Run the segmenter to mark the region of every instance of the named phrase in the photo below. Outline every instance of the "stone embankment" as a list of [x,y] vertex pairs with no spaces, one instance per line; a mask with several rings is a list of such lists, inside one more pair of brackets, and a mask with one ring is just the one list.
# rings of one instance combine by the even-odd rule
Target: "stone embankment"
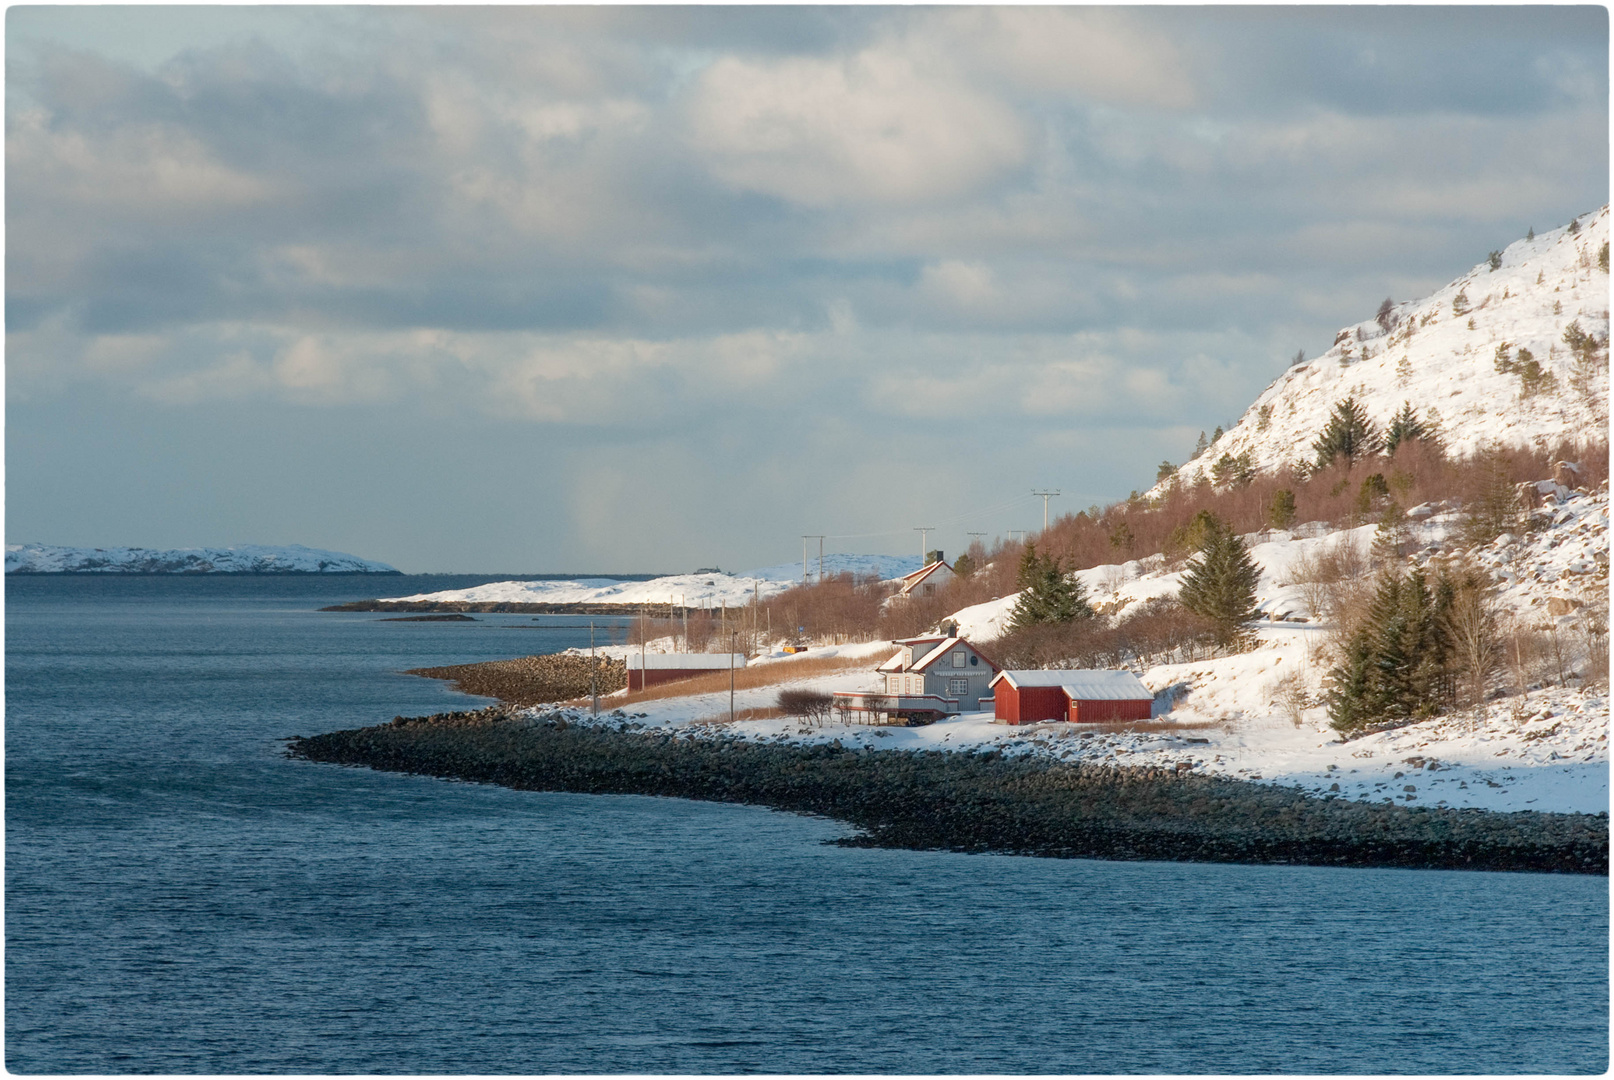
[[[492,601],[411,601],[363,600],[319,608],[324,612],[409,612],[543,614],[638,616],[646,609],[644,604],[585,603],[543,603]],[[655,609],[657,613],[669,612],[674,616],[698,610],[658,604]]]
[[413,669],[405,673],[432,678],[451,680],[455,689],[473,695],[491,697],[517,705],[538,705],[588,696],[593,688],[603,695],[626,687],[627,678],[625,661],[602,657],[596,658],[562,653],[469,664]]
[[395,719],[391,724],[290,740],[288,754],[309,760],[491,783],[519,789],[670,796],[758,805],[837,818],[862,830],[843,844],[1079,858],[1233,862],[1602,874],[1608,873],[1608,817],[1604,815],[1505,813],[1412,807],[1312,798],[1293,790],[1168,770],[1066,765],[986,753],[877,751],[821,745],[765,745],[732,738],[696,738],[636,727],[617,713],[615,727],[580,723],[563,711],[533,715],[501,705],[478,711]]

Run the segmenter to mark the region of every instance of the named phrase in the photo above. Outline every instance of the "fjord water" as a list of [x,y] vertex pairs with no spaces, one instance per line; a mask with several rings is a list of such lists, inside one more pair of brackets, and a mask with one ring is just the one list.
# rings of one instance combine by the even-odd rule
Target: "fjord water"
[[1608,1064],[1608,880],[1584,877],[1047,860],[836,848],[843,825],[752,808],[645,798],[533,793],[297,762],[283,758],[281,739],[481,703],[400,670],[586,645],[577,617],[488,616],[463,624],[381,622],[378,615],[317,613],[322,604],[456,585],[438,578],[39,578],[6,580],[6,1065],[18,1073],[1067,1072],[1602,1072]]

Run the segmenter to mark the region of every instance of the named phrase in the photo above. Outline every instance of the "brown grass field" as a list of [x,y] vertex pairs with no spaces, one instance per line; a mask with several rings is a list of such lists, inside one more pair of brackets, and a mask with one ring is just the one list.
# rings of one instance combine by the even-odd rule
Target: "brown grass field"
[[[738,669],[733,672],[735,690],[747,690],[779,685],[803,679],[857,671],[871,671],[884,659],[869,657],[852,659],[836,657],[775,662]],[[730,687],[730,673],[725,670],[691,678],[652,686],[644,690],[611,697],[609,703],[612,709],[647,701],[691,696],[727,691]],[[586,697],[564,703],[570,705],[589,704]]]

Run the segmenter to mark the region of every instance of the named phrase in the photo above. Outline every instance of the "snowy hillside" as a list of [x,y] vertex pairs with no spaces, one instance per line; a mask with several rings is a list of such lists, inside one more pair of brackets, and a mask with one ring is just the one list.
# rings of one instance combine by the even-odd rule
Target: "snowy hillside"
[[136,548],[83,548],[32,544],[6,546],[5,568],[6,574],[83,573],[163,573],[186,574],[230,573],[362,573],[399,574],[397,568],[348,554],[293,545],[281,546],[244,545],[226,548],[194,548],[163,550]]
[[[738,607],[756,598],[768,599],[801,582],[802,564],[797,562],[749,571],[738,576],[717,572],[667,576],[644,581],[623,581],[601,578],[554,581],[511,581],[491,583],[472,588],[384,599],[402,602],[468,602],[473,603],[679,605],[697,608]],[[919,569],[921,560],[917,557],[847,554],[824,555],[824,575],[852,572],[860,576],[878,574],[887,579]],[[820,565],[815,554],[808,561],[809,580],[817,580]]]
[[765,600],[787,589],[793,582],[710,573],[668,576],[644,581],[621,581],[605,578],[495,582],[471,588],[383,599],[388,602],[465,602],[474,603],[677,605],[697,608],[738,607],[758,596]]
[[[1606,342],[1609,329],[1609,275],[1599,267],[1599,252],[1608,241],[1608,206],[1577,219],[1578,231],[1571,235],[1568,226],[1509,245],[1495,271],[1487,260],[1429,297],[1395,306],[1382,325],[1375,316],[1341,330],[1328,352],[1287,370],[1255,400],[1231,431],[1178,471],[1181,482],[1193,483],[1222,456],[1248,453],[1256,469],[1265,471],[1312,456],[1311,447],[1337,401],[1353,395],[1381,430],[1405,401],[1435,422],[1449,451],[1467,455],[1485,443],[1543,447],[1604,432],[1608,424],[1608,366],[1604,361],[1589,393],[1575,384],[1575,361],[1562,338],[1571,321]],[[1510,360],[1522,346],[1556,379],[1557,389],[1522,397],[1520,375],[1496,370],[1497,350],[1506,344]]]

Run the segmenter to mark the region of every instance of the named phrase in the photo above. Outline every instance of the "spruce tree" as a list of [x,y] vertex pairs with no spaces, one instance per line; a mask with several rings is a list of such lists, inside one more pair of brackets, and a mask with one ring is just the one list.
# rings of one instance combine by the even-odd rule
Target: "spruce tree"
[[1384,453],[1392,456],[1401,444],[1414,440],[1431,441],[1432,433],[1429,428],[1419,417],[1408,400],[1393,417],[1386,431],[1384,442]]
[[1322,433],[1312,446],[1316,454],[1316,467],[1320,470],[1326,468],[1338,457],[1343,455],[1350,465],[1377,451],[1380,445],[1379,434],[1363,409],[1352,397],[1347,397],[1336,405]]
[[1330,672],[1335,686],[1327,698],[1333,727],[1349,733],[1375,721],[1412,719],[1432,715],[1451,695],[1453,671],[1449,613],[1456,590],[1443,576],[1433,591],[1421,569],[1404,576],[1392,569],[1382,574],[1366,616],[1346,647],[1343,663]]
[[1010,614],[1010,629],[1022,629],[1033,625],[1066,623],[1081,618],[1092,618],[1094,613],[1079,582],[1065,573],[1056,557],[1037,553],[1034,543],[1027,542],[1017,571],[1017,584],[1022,592]]
[[1199,561],[1188,569],[1183,579],[1178,598],[1185,608],[1212,621],[1215,625],[1214,637],[1218,645],[1225,648],[1239,645],[1247,635],[1242,625],[1254,616],[1256,587],[1259,581],[1259,572],[1242,541],[1228,526],[1211,515],[1205,537],[1199,549]]

